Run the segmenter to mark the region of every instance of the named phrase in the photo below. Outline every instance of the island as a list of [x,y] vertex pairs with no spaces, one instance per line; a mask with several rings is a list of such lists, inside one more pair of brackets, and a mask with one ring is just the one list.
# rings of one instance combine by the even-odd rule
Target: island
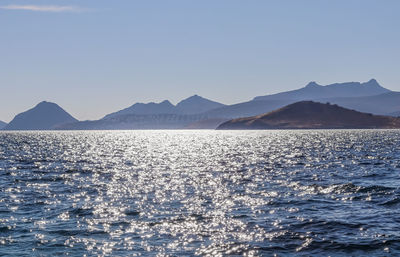
[[347,109],[334,104],[309,101],[301,101],[286,106],[271,112],[255,116],[242,118],[233,119],[223,123],[216,128],[222,130],[259,129],[389,129],[400,128],[400,118],[395,117],[369,114]]

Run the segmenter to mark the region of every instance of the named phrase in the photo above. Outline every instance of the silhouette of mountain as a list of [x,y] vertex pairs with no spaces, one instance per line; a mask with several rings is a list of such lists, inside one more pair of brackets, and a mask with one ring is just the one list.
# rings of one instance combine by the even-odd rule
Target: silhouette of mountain
[[[326,86],[321,86],[313,82],[309,83],[306,87],[298,90],[290,91],[268,96],[257,97],[251,101],[241,103],[222,107],[206,112],[207,116],[214,118],[235,118],[259,115],[280,108],[289,104],[304,100],[309,100],[321,102],[328,102],[337,104],[342,106],[360,111],[376,114],[388,114],[400,110],[400,93],[391,91],[382,87],[373,79],[365,83],[354,82],[333,84]],[[367,96],[349,97],[355,95],[376,94],[377,95]],[[339,95],[345,95],[342,97],[335,97]],[[385,92],[383,94],[377,92]]]
[[225,106],[226,105],[213,101],[212,101],[197,95],[195,95],[183,100],[176,105],[176,109],[178,110],[178,113],[187,114],[193,114],[206,112],[210,110]]
[[277,109],[296,102],[300,99],[305,98],[324,103],[328,102],[359,111],[377,114],[391,115],[396,116],[400,109],[400,92],[393,92],[380,86],[376,80],[373,79],[364,83],[354,82],[333,84],[326,86],[321,86],[314,82],[309,83],[306,87],[296,90],[290,91],[268,96],[258,97],[250,101],[231,105],[224,105],[204,98],[197,95],[192,96],[179,102],[176,106],[172,104],[167,100],[159,103],[137,103],[125,109],[106,115],[103,119],[95,121],[74,122],[70,122],[71,124],[56,125],[52,128],[63,129],[180,129],[184,128],[197,129],[214,129],[221,123],[227,120],[243,117],[260,115]]
[[8,124],[2,121],[0,121],[0,130],[4,128],[4,127]]
[[155,102],[147,103],[137,103],[129,107],[119,111],[107,115],[103,118],[105,119],[122,115],[131,114],[141,115],[160,114],[193,114],[205,112],[212,109],[220,107],[225,105],[204,98],[197,95],[195,95],[181,101],[175,106],[167,100],[160,103],[153,103]]
[[251,117],[235,119],[226,122],[220,125],[217,129],[350,129],[355,128],[359,129],[364,128],[400,128],[400,118],[385,116],[379,116],[355,111],[344,108],[337,105],[325,104],[309,101],[304,101],[295,103],[265,114]]
[[[224,121],[236,118],[260,115],[277,109],[298,101],[295,100],[277,97],[279,99],[260,100],[256,100],[230,105],[223,105],[203,98],[195,95],[182,101],[175,106],[167,101],[158,104],[154,103],[144,104],[136,104],[124,110],[108,115],[101,121],[94,121],[80,122],[59,127],[65,129],[164,129],[181,129],[185,128],[196,129],[214,129]],[[327,86],[320,86],[315,83],[311,83],[306,87],[311,88],[329,88],[331,98],[317,98],[312,100],[327,103],[325,102],[335,103],[351,109],[376,114],[385,114],[394,113],[400,110],[400,93],[390,91],[379,86],[379,85],[374,79],[366,83],[351,82],[351,83],[334,84]],[[332,96],[343,94],[346,92],[350,95],[365,88],[370,89],[377,89],[377,91],[389,91],[386,93],[372,96],[352,97],[331,97]],[[323,94],[316,94],[313,96],[325,96],[326,92]],[[340,94],[333,91],[339,90]],[[374,90],[366,90],[370,93]]]
[[288,99],[296,101],[307,100],[311,100],[324,98],[345,97],[359,97],[376,95],[391,92],[391,91],[387,89],[382,87],[374,78],[369,81],[364,83],[357,82],[337,83],[324,86],[320,85],[315,82],[311,82],[304,87],[299,89],[270,95],[256,97],[252,100],[256,101],[279,100],[283,100]]
[[380,95],[361,97],[346,97],[336,98],[314,99],[320,102],[328,102],[332,103],[337,104],[346,108],[353,109],[358,111],[376,114],[387,115],[392,115],[392,113],[395,113],[400,110],[400,92],[390,92],[388,93],[380,94]]
[[293,100],[270,100],[268,101],[252,101],[235,104],[222,107],[205,112],[206,116],[213,118],[227,118],[229,119],[241,117],[252,116],[265,113],[276,109],[284,106],[288,104],[293,103]]
[[136,103],[129,107],[119,111],[107,115],[103,118],[105,119],[122,115],[133,114],[141,115],[156,114],[171,114],[176,113],[175,106],[172,104],[167,100],[164,101],[159,103],[149,102],[151,103]]
[[3,129],[8,130],[45,130],[54,129],[57,125],[74,122],[78,121],[74,118],[59,106],[54,103],[43,101],[37,105],[33,108],[25,112],[16,115],[14,119]]

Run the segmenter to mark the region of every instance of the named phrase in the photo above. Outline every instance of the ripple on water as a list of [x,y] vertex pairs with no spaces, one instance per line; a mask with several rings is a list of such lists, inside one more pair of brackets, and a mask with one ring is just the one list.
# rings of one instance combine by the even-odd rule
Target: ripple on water
[[400,255],[400,212],[398,208],[400,201],[400,132],[395,130],[359,130],[321,131],[108,131],[82,132],[0,132],[0,255],[96,255],[130,256],[177,255],[239,255],[252,256],[276,254],[280,256],[302,255],[341,256],[371,255],[376,256]]

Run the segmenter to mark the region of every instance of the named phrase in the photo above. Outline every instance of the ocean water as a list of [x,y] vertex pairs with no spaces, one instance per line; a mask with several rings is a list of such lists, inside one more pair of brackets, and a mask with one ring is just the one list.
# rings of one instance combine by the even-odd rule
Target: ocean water
[[69,132],[0,132],[0,256],[228,256],[400,256],[400,130],[310,130],[306,131],[119,131]]

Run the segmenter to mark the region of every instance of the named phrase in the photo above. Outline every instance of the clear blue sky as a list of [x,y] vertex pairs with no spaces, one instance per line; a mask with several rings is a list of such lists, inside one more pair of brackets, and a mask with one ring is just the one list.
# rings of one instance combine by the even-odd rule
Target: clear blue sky
[[91,0],[0,0],[0,120],[10,121],[14,115],[35,105],[42,100],[56,102],[78,119],[96,119],[137,102],[160,101],[168,98],[174,103],[195,93],[225,103],[234,103],[248,100],[256,96],[298,88],[313,80],[321,84],[350,81],[365,81],[375,77],[383,86],[400,92],[400,0],[278,0],[274,1],[260,0]]

